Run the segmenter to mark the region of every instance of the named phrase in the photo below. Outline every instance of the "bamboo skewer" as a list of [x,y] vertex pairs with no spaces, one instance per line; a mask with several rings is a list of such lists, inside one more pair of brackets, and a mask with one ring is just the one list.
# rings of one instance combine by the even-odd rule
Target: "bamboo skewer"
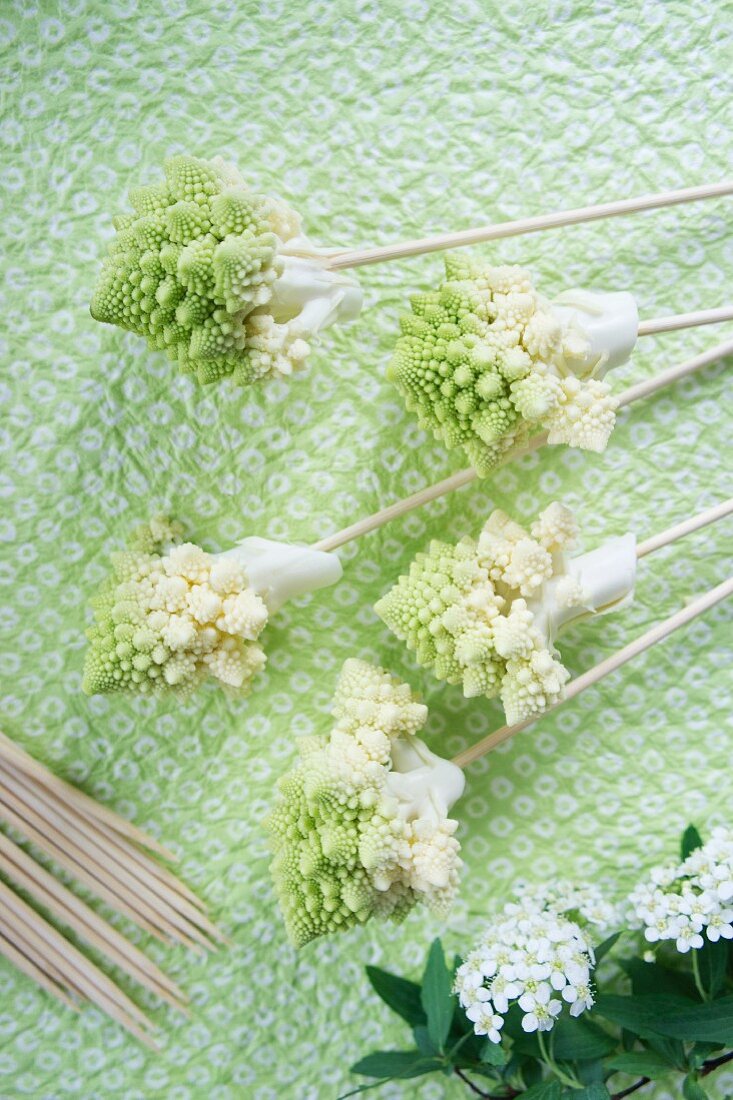
[[728,305],[705,310],[700,310],[678,315],[664,316],[641,321],[638,328],[638,337],[642,337],[667,332],[725,322],[733,319],[733,306]]
[[[145,848],[176,858],[168,850],[128,822],[56,776],[0,732],[0,818],[32,842],[108,904],[163,942],[178,942],[201,954],[226,940],[206,915],[204,904],[167,869],[158,865]],[[149,1033],[150,1021],[122,990],[0,879],[0,953],[64,1004],[76,1008],[69,994],[93,1003],[147,1045],[158,1050]],[[175,1009],[188,1014],[184,993],[154,963],[0,830],[0,874],[25,891],[59,921],[150,992]]]
[[[473,467],[459,471],[444,479],[382,509],[313,544],[312,549],[330,552],[394,520],[423,505],[459,489],[477,479],[477,475]],[[733,353],[733,340],[729,340],[710,349],[622,392],[619,398],[619,409],[646,397],[715,361]],[[531,439],[520,448],[506,454],[497,469],[516,458],[522,457],[539,449],[547,443],[547,433],[541,433]]]
[[332,253],[327,259],[327,266],[333,269],[349,268],[455,248],[557,228],[723,196],[733,193],[733,180],[727,180],[719,183],[668,191],[622,200],[588,206],[455,232],[436,235],[378,247],[344,250]]
[[[172,937],[172,930],[166,929],[167,935],[159,928],[158,923],[152,923],[134,907],[101,882],[96,877],[83,863],[76,860],[57,844],[58,834],[52,839],[43,830],[43,821],[38,821],[39,829],[28,818],[32,816],[29,811],[26,816],[22,813],[23,805],[3,788],[0,792],[0,814],[10,825],[54,859],[61,866],[70,872],[77,880],[90,889],[98,896],[151,935],[165,943]],[[16,812],[16,807],[20,808],[21,813]]]
[[147,1031],[153,1025],[142,1011],[112,982],[50,925],[12,891],[0,881],[0,932],[40,968],[41,961],[46,962],[46,967],[59,976],[57,981],[99,1007],[149,1047],[158,1050]]
[[66,992],[55,980],[51,979],[46,971],[30,959],[13,944],[12,940],[6,937],[0,924],[0,952],[19,970],[56,998],[65,1006],[77,1012],[79,1008],[71,999]]
[[70,841],[74,839],[87,856],[103,870],[114,865],[119,881],[140,898],[155,903],[157,891],[159,897],[172,911],[180,914],[193,924],[198,924],[217,938],[220,934],[204,914],[186,898],[178,895],[168,886],[146,873],[145,865],[133,865],[111,860],[111,850],[101,847],[92,829],[82,820],[77,819],[61,806],[53,807],[41,791],[35,790],[21,774],[13,773],[12,768],[0,759],[0,783],[4,769],[21,789],[24,801],[42,815],[47,822],[64,830],[66,838]]
[[186,997],[179,987],[140,951],[100,917],[2,833],[0,833],[0,872],[31,894],[53,915],[131,976],[140,984],[173,1007],[185,1012]]
[[41,783],[51,789],[62,798],[94,821],[103,822],[122,835],[173,862],[177,861],[176,855],[128,821],[94,800],[50,771],[28,754],[0,731],[0,754],[12,757],[15,763],[23,770],[29,773]]
[[542,718],[619,668],[632,659],[733,594],[733,576],[691,602],[684,608],[655,626],[626,646],[571,682],[566,689],[563,699],[539,715],[514,725],[502,727],[454,757],[453,763],[460,767],[465,768],[498,746],[534,724]]
[[636,550],[637,559],[640,559],[649,554],[715,522],[728,516],[733,512],[733,497],[722,502],[677,524],[666,530],[638,544]]

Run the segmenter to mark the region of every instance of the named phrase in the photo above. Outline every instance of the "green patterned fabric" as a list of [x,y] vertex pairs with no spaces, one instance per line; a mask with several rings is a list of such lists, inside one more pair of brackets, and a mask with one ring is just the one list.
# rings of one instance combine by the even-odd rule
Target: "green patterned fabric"
[[[175,0],[171,3],[16,0],[0,10],[2,317],[0,528],[0,719],[3,729],[45,762],[180,851],[182,875],[208,902],[233,944],[205,961],[159,947],[119,921],[192,994],[193,1019],[183,1020],[124,983],[160,1023],[162,1055],[149,1054],[96,1011],[66,1012],[0,959],[0,1095],[4,1098],[329,1100],[356,1083],[347,1066],[368,1050],[403,1045],[407,1036],[366,985],[364,963],[416,971],[438,931],[452,951],[472,941],[490,908],[518,876],[537,882],[559,874],[629,886],[640,868],[673,853],[682,826],[728,821],[730,607],[721,607],[471,768],[458,815],[466,865],[460,902],[446,927],[420,911],[399,927],[378,924],[295,953],[287,944],[271,888],[262,820],[299,736],[328,727],[327,707],[342,660],[356,655],[385,665],[425,694],[430,747],[449,756],[501,724],[501,707],[432,680],[378,620],[371,607],[430,538],[476,534],[494,506],[527,523],[554,497],[576,508],[589,545],[630,528],[643,538],[729,494],[723,459],[731,435],[724,362],[625,412],[605,456],[549,448],[345,548],[343,582],[286,607],[266,629],[268,667],[248,701],[233,702],[211,684],[189,701],[83,696],[80,690],[88,599],[131,526],[166,508],[209,550],[251,533],[292,541],[316,539],[461,467],[462,462],[419,431],[384,375],[409,293],[438,285],[443,265],[439,255],[363,269],[366,306],[358,323],[326,334],[305,376],[259,389],[200,388],[142,340],[92,321],[87,307],[112,223],[129,187],[159,178],[163,157],[181,152],[232,159],[256,188],[280,193],[303,213],[312,239],[327,245],[373,244],[721,178],[730,170],[730,32],[719,5],[700,0],[444,2]],[[529,267],[549,295],[575,284],[635,291],[644,317],[724,304],[733,284],[729,199],[482,246],[475,254]],[[571,631],[562,645],[564,661],[575,675],[724,577],[731,525],[722,524],[642,562],[634,606]],[[643,340],[617,386],[644,378],[724,338],[722,326]],[[462,1084],[440,1078],[388,1085],[379,1096],[432,1100],[468,1096]]]

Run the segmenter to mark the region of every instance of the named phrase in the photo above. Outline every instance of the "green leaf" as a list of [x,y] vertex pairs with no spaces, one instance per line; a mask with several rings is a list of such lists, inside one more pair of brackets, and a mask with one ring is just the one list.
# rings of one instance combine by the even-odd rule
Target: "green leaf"
[[392,1051],[376,1052],[368,1055],[350,1067],[351,1072],[371,1077],[404,1079],[420,1076],[441,1068],[443,1064],[442,1060],[435,1058],[427,1058],[415,1049],[410,1051]]
[[416,1046],[419,1052],[426,1057],[432,1057],[438,1053],[430,1037],[426,1025],[418,1025],[413,1030]]
[[593,1084],[597,1082],[603,1083],[607,1075],[607,1071],[603,1061],[599,1058],[597,1059],[587,1060],[575,1063],[574,1071],[581,1085],[586,1086]]
[[[527,1089],[528,1089],[541,1083],[543,1076],[543,1065],[535,1058],[519,1056],[519,1071],[521,1078],[524,1082]],[[508,1080],[512,1076],[508,1066],[503,1073]]]
[[659,1034],[686,1041],[719,1041],[733,1046],[733,995],[708,1003],[696,1003],[686,998],[676,997],[665,994],[628,997],[608,995],[600,996],[593,1010],[599,1015],[640,1035]]
[[675,1067],[661,1055],[653,1051],[645,1050],[646,1051],[621,1053],[615,1056],[606,1063],[607,1067],[616,1072],[621,1072],[638,1077],[646,1077],[653,1079],[664,1076],[673,1071]]
[[718,942],[712,942],[706,939],[702,948],[696,950],[696,954],[701,980],[703,987],[714,998],[724,987],[728,962],[729,942],[721,938]]
[[694,1000],[699,999],[693,980],[688,974],[670,969],[659,962],[648,963],[639,958],[620,959],[621,967],[631,980],[633,994],[637,995],[666,993],[675,996],[689,997]]
[[600,944],[594,949],[596,964],[598,966],[607,953],[611,950],[620,937],[623,935],[624,929],[610,935]]
[[687,1063],[684,1045],[681,1040],[659,1035],[650,1034],[643,1039],[644,1044],[662,1057],[677,1069],[683,1072],[686,1067]]
[[440,939],[435,939],[431,946],[424,974],[421,995],[421,1002],[427,1016],[427,1026],[430,1037],[437,1049],[442,1050],[449,1032],[454,1010],[454,998],[452,994],[452,981],[450,972],[446,966],[444,954]]
[[688,1075],[683,1082],[682,1094],[685,1100],[708,1100],[708,1094],[693,1075]]
[[562,1087],[557,1079],[550,1079],[538,1083],[521,1094],[523,1100],[560,1100],[562,1093]]
[[481,1062],[498,1067],[503,1067],[506,1063],[506,1053],[500,1045],[492,1042],[487,1038],[481,1050],[480,1057]]
[[475,1034],[471,1031],[459,1035],[452,1027],[446,1046],[446,1055],[450,1061],[463,1067],[479,1063],[481,1058],[481,1052],[483,1048],[484,1038]]
[[568,1061],[589,1060],[605,1056],[616,1049],[616,1041],[595,1024],[580,1017],[561,1016],[553,1030],[553,1055],[557,1061]]
[[681,857],[682,861],[686,860],[691,853],[704,845],[700,834],[693,824],[689,824],[685,830],[681,839]]
[[366,966],[366,973],[373,988],[379,997],[396,1013],[408,1022],[412,1027],[424,1025],[428,1022],[421,1003],[421,992],[418,984],[373,966]]

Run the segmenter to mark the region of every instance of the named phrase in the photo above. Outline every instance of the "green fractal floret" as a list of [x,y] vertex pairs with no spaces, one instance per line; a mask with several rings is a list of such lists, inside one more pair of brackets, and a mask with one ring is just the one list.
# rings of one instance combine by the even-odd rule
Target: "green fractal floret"
[[553,581],[552,601],[567,608],[577,605],[584,599],[576,579],[564,572],[568,562],[563,552],[573,545],[578,530],[571,512],[557,502],[544,511],[529,533],[498,509],[489,518],[478,540],[467,537],[455,544],[433,541],[427,553],[419,553],[405,576],[376,604],[376,613],[438,679],[462,685],[465,696],[501,697],[510,724],[541,712],[560,699],[569,674],[561,663],[546,631],[543,602],[545,582]]
[[536,293],[528,273],[518,267],[489,267],[457,254],[446,258],[446,280],[438,290],[412,297],[412,314],[401,320],[401,334],[388,373],[422,426],[451,448],[461,447],[480,477],[488,474],[508,452],[520,449],[532,433],[543,427],[549,430],[548,441],[598,451],[604,450],[615,421],[616,402],[607,383],[593,378],[580,380],[572,371],[582,362],[588,345],[580,330],[561,323],[543,298]]
[[152,348],[163,350],[187,373],[193,373],[202,384],[229,377],[237,384],[247,384],[269,374],[289,374],[301,365],[310,350],[296,321],[280,325],[268,314],[258,313],[272,297],[272,285],[284,269],[277,248],[300,234],[300,216],[281,201],[251,191],[236,169],[219,158],[205,160],[179,155],[165,162],[165,182],[131,190],[129,197],[134,212],[114,218],[116,232],[91,303],[92,317],[144,336]]
[[329,734],[299,740],[299,762],[278,782],[279,800],[266,822],[274,854],[271,871],[289,937],[298,948],[320,936],[347,929],[377,916],[401,920],[421,899],[439,912],[448,908],[457,887],[460,849],[453,835],[458,824],[447,817],[448,809],[464,788],[461,770],[433,755],[415,735],[426,719],[426,708],[413,698],[408,687],[380,669],[358,660],[348,660],[343,667],[333,703],[334,727]]
[[267,659],[258,639],[268,620],[267,605],[248,585],[245,569],[231,557],[210,555],[196,545],[180,541],[181,528],[160,517],[134,531],[127,550],[112,555],[112,572],[92,602],[95,620],[87,632],[90,643],[85,660],[82,688],[88,694],[128,691],[148,693],[166,690],[188,695],[207,675],[244,694]]

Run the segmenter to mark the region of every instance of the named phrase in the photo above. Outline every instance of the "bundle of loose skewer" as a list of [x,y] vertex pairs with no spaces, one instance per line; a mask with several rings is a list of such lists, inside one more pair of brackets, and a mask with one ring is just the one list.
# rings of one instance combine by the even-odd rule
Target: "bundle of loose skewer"
[[[174,861],[176,856],[138,828],[49,771],[4,734],[0,733],[0,823],[26,840],[104,902],[161,942],[180,944],[200,953],[214,949],[224,938],[206,914],[202,901],[149,853]],[[92,1003],[154,1050],[153,1023],[116,984],[12,888],[19,888],[60,924],[123,971],[133,981],[179,1011],[186,1013],[186,995],[145,954],[71,891],[9,835],[0,830],[0,872],[9,885],[0,879],[0,953],[65,1005],[76,1010],[84,1001]]]

